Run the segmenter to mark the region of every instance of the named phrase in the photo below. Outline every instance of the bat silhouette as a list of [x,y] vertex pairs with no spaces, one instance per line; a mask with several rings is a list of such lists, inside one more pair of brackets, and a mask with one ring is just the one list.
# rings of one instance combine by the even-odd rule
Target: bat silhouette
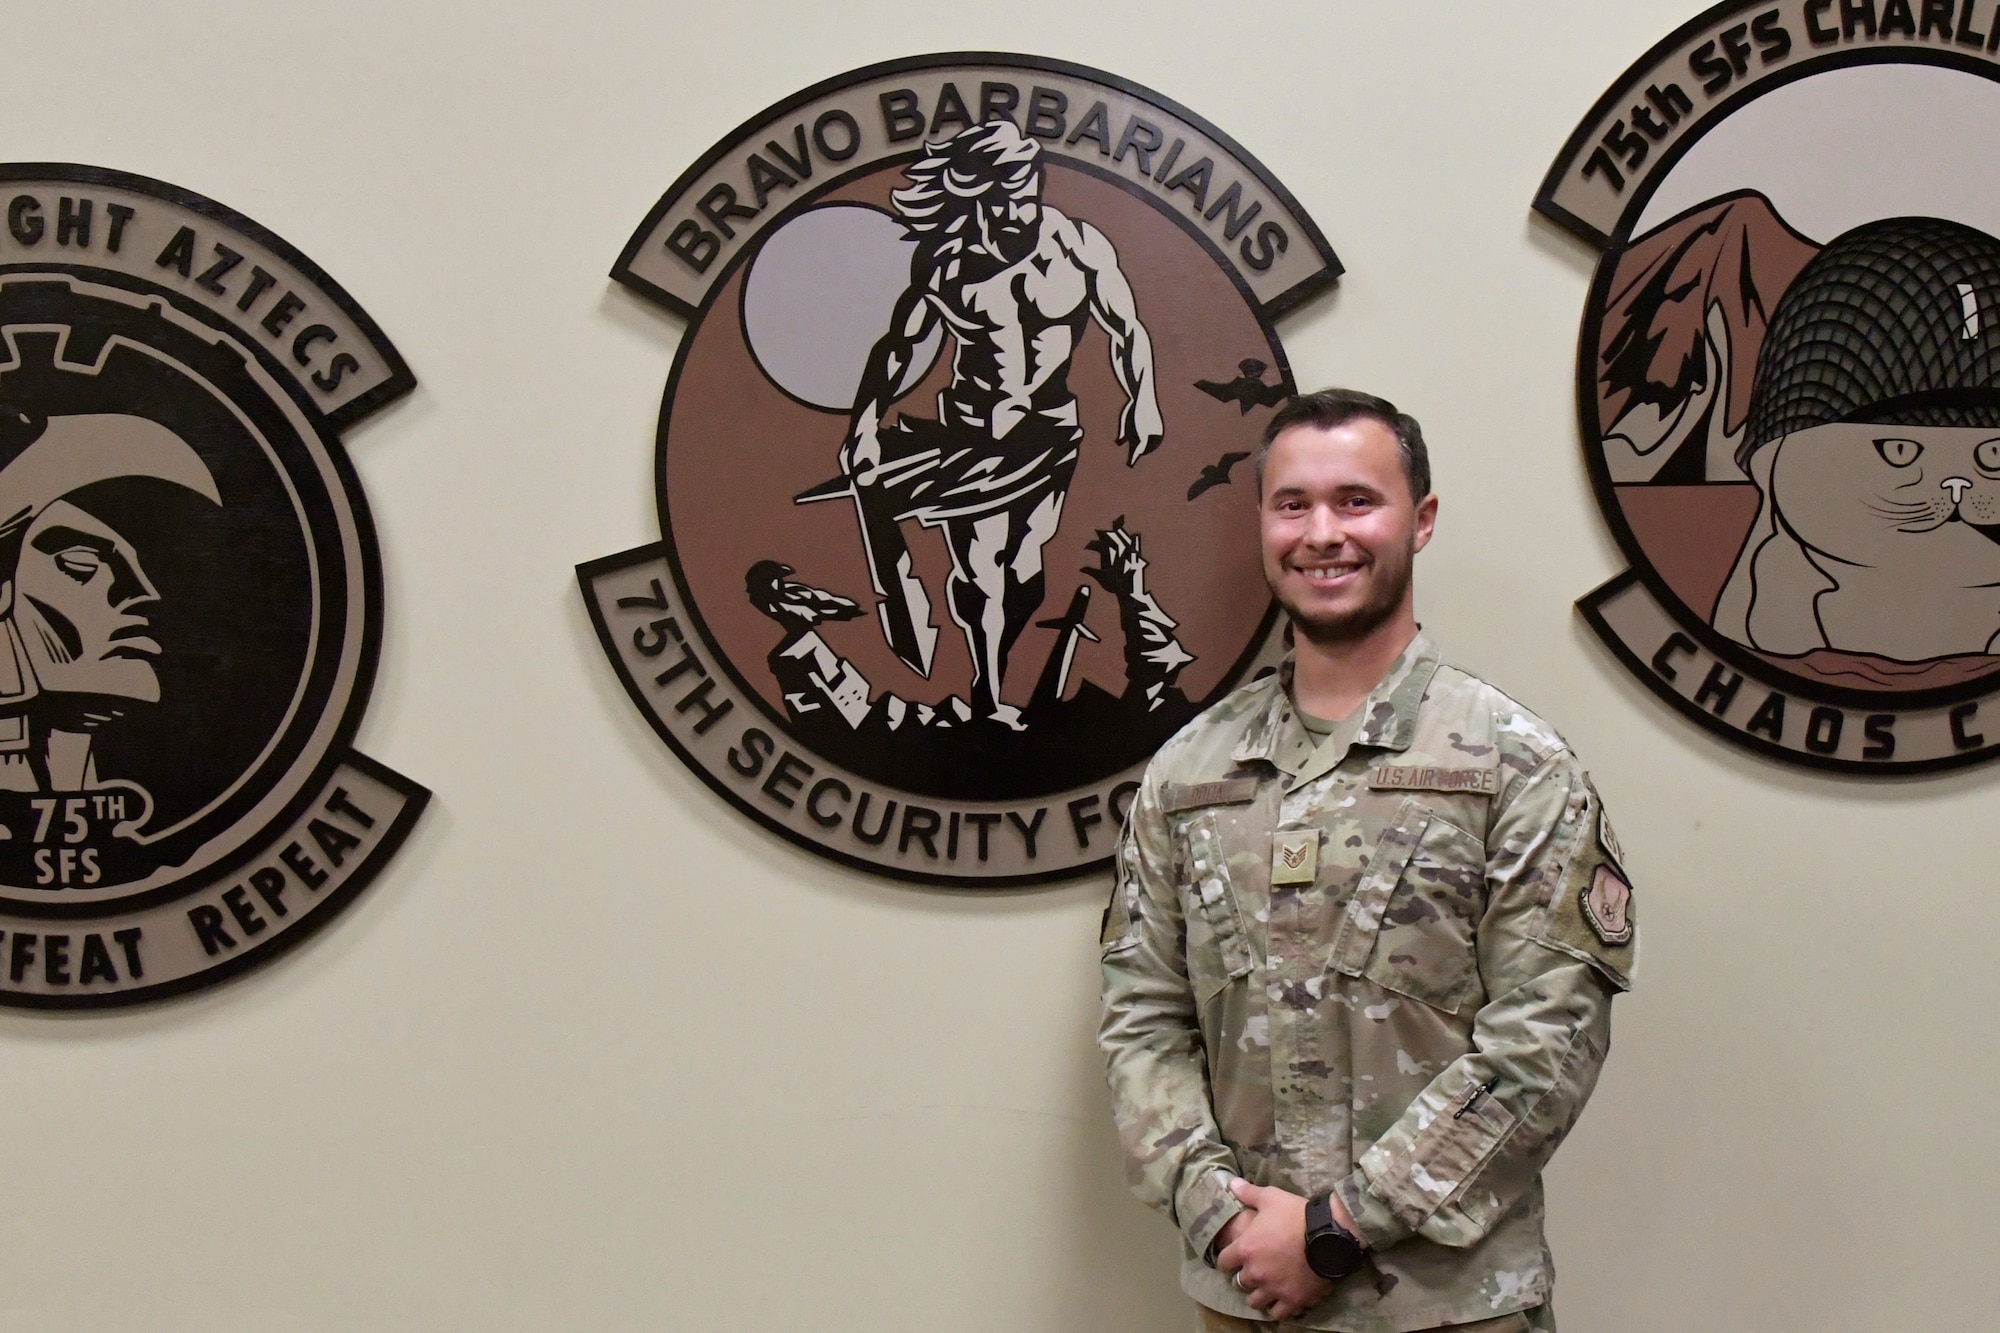
[[1206,380],[1196,381],[1195,387],[1224,403],[1236,403],[1244,416],[1254,406],[1275,406],[1289,396],[1283,383],[1269,385],[1263,384],[1263,376],[1268,367],[1260,360],[1249,358],[1239,362],[1239,377],[1227,382]]
[[1210,488],[1231,483],[1230,474],[1234,466],[1250,456],[1248,452],[1230,452],[1224,454],[1216,463],[1206,466],[1188,490],[1188,498],[1191,502]]
[[861,607],[847,598],[797,582],[787,581],[787,577],[795,572],[792,566],[765,559],[756,563],[746,572],[746,593],[753,606],[791,632],[802,631],[824,621],[842,621],[861,616]]

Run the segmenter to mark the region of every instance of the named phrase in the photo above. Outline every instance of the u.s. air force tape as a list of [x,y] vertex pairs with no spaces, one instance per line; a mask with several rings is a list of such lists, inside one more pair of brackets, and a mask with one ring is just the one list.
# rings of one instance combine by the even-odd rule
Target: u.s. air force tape
[[1495,769],[1491,767],[1477,768],[1395,767],[1383,765],[1372,771],[1369,781],[1371,788],[1379,790],[1423,790],[1453,793],[1493,794],[1497,789]]

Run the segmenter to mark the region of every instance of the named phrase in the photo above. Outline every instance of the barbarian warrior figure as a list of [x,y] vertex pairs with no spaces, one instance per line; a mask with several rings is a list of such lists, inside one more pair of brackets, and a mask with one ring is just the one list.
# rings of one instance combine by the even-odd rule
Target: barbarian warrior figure
[[1823,650],[1911,663],[1994,652],[2000,636],[2000,240],[1958,223],[1916,216],[1869,223],[1836,238],[1801,271],[1778,305],[1761,349],[1747,431],[1736,459],[1760,490],[1760,512],[1718,602],[1713,624],[1730,639],[1774,655],[1801,656]]
[[174,484],[220,505],[215,479],[193,449],[166,426],[122,413],[41,417],[0,405],[0,791],[81,791],[100,785],[91,751],[92,732],[134,701],[157,703],[162,695],[153,662],[160,652],[146,612],[161,599],[129,539],[87,509],[84,487],[118,478],[150,478]]
[[[1009,651],[1044,601],[1043,548],[1057,530],[1083,432],[1067,375],[1079,339],[1092,318],[1109,334],[1112,370],[1126,397],[1117,437],[1132,465],[1161,442],[1164,429],[1155,393],[1151,343],[1112,244],[1100,231],[1044,205],[1039,144],[1008,122],[995,120],[932,145],[905,171],[910,184],[892,198],[916,245],[909,285],[896,303],[890,329],[871,349],[840,455],[841,477],[800,497],[800,502],[851,495],[856,504],[883,631],[899,659],[927,678],[938,634],[900,526],[910,519],[943,531],[952,564],[945,600],[971,651],[973,714],[1018,730],[1021,712],[1000,700]],[[955,343],[950,385],[938,395],[936,420],[886,415],[912,361],[941,328]]]

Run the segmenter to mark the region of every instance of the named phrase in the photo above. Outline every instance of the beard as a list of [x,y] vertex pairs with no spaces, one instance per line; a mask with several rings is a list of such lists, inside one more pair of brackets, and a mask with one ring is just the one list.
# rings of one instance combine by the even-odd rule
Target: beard
[[1414,551],[1406,548],[1376,560],[1368,595],[1361,604],[1336,612],[1313,610],[1294,603],[1279,583],[1271,582],[1272,593],[1288,616],[1293,632],[1320,647],[1336,647],[1364,641],[1395,614],[1412,588]]
[[1032,227],[1011,225],[1006,227],[994,229],[991,238],[990,248],[1005,265],[1012,265],[1020,262],[1033,252],[1038,238],[1038,230]]

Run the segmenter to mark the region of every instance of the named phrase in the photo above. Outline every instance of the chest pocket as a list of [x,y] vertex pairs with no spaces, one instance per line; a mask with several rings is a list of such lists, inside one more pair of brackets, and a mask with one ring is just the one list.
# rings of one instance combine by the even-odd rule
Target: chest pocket
[[1359,977],[1453,1014],[1480,995],[1475,945],[1476,925],[1485,908],[1485,851],[1482,841],[1441,818],[1414,797],[1404,801],[1388,830],[1382,835],[1347,907],[1333,948],[1331,967],[1347,975]]
[[1186,816],[1180,828],[1179,851],[1182,861],[1183,906],[1187,932],[1187,962],[1190,982],[1198,1002],[1205,1002],[1234,980],[1253,971],[1254,962],[1214,811],[1202,811]]

